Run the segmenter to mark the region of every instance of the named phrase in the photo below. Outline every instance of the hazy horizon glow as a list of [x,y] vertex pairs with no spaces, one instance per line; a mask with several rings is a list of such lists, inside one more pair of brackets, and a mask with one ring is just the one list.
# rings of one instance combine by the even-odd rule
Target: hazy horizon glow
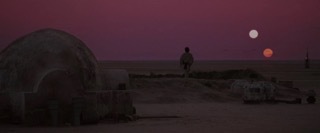
[[[320,14],[320,1],[316,0],[293,0],[289,1],[269,0],[226,0],[222,1],[214,0],[202,0],[198,1],[190,0],[107,0],[57,0],[53,1],[33,0],[11,0],[9,1],[1,1],[0,6],[2,10],[0,13],[1,20],[0,27],[0,50],[16,39],[33,31],[45,28],[54,28],[66,31],[76,36],[85,42],[99,60],[175,60],[179,58],[186,46],[190,47],[191,51],[196,59],[203,60],[261,60],[265,59],[263,52],[265,48],[271,48],[275,54],[268,59],[275,60],[303,60],[309,47],[309,55],[310,59],[320,59]],[[256,39],[251,39],[248,35],[248,31],[255,29],[260,33]]]

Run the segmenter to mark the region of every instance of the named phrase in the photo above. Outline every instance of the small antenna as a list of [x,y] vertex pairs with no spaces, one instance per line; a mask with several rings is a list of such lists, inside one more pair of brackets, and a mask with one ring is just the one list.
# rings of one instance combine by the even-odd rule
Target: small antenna
[[305,60],[305,68],[308,69],[310,68],[309,56],[309,52],[308,48],[307,48]]

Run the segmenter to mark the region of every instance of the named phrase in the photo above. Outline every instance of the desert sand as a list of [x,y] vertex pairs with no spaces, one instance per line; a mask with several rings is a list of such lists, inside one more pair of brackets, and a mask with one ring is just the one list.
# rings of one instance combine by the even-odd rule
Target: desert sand
[[[243,133],[272,133],[276,132],[287,133],[311,133],[320,132],[320,99],[318,94],[316,104],[307,104],[304,96],[302,104],[287,104],[283,103],[275,104],[265,104],[267,103],[248,105],[242,103],[241,98],[229,95],[227,81],[213,80],[205,80],[213,84],[209,86],[201,85],[202,80],[192,79],[167,78],[155,79],[142,79],[131,79],[132,86],[131,90],[135,106],[137,110],[137,116],[144,117],[152,117],[175,116],[178,118],[141,118],[131,122],[111,123],[107,121],[102,121],[98,124],[94,125],[87,125],[79,127],[66,126],[62,127],[31,127],[12,125],[0,125],[0,133],[30,133],[34,132],[38,133],[46,132],[51,133],[58,132],[85,133],[89,132],[100,133],[104,132],[115,133],[126,133],[130,132],[139,133],[159,133],[170,132],[193,133],[197,132],[202,133],[210,132]],[[194,70],[204,70],[208,71],[213,70],[240,69],[249,67],[260,72],[267,77],[275,77],[279,80],[286,80],[293,81],[294,85],[302,91],[313,89],[320,95],[320,62],[315,62],[311,69],[305,70],[302,63],[293,61],[289,62],[262,62],[268,65],[261,65],[261,62],[237,62],[231,62],[221,61],[219,62],[200,62],[194,65]],[[147,74],[154,73],[182,73],[174,62],[165,63],[161,62],[102,62],[104,69],[121,68],[126,69],[131,73]]]
[[113,133],[126,133],[130,132],[139,133],[152,133],[175,132],[192,133],[196,132],[207,133],[217,132],[236,133],[242,132],[251,133],[268,133],[272,132],[291,133],[314,133],[320,131],[319,123],[320,121],[319,104],[313,105],[309,105],[305,104],[301,105],[282,104],[270,105],[244,105],[240,102],[226,103],[218,103],[214,102],[210,103],[198,103],[176,104],[136,104],[139,116],[170,116],[175,115],[182,118],[169,118],[147,119],[138,119],[137,121],[126,123],[111,124],[102,122],[96,125],[90,125],[78,127],[60,127],[56,128],[46,127],[25,127],[9,126],[1,125],[1,133],[40,133],[44,132],[49,133],[61,132],[78,133],[88,133],[86,132],[102,133],[106,132]]

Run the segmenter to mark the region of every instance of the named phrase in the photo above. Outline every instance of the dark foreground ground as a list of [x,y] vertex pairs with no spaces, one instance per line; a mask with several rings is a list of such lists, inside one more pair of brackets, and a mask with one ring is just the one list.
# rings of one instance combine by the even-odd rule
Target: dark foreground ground
[[66,132],[71,133],[107,133],[159,133],[177,132],[186,133],[193,133],[197,132],[202,133],[222,132],[233,133],[233,132],[240,133],[269,133],[273,132],[290,133],[313,133],[320,132],[320,104],[318,103],[313,105],[305,104],[269,104],[249,105],[245,105],[239,102],[219,103],[214,102],[212,103],[194,103],[172,104],[136,104],[139,116],[178,116],[182,118],[160,118],[138,119],[137,121],[126,123],[113,124],[102,122],[96,125],[89,125],[78,127],[72,127],[68,126],[55,128],[49,127],[26,127],[11,125],[0,125],[0,133],[55,133],[57,132],[62,133]]
[[[286,80],[293,81],[294,86],[303,91],[314,89],[317,93],[317,103],[312,105],[306,104],[305,97],[302,104],[269,104],[247,105],[241,103],[241,100],[228,96],[227,86],[223,85],[224,81],[213,81],[211,85],[194,82],[185,82],[181,80],[164,79],[160,81],[152,79],[141,79],[133,81],[135,84],[132,89],[138,116],[178,116],[181,118],[165,118],[139,119],[134,122],[113,124],[109,122],[101,122],[95,125],[87,125],[79,127],[63,126],[65,127],[29,127],[13,125],[0,125],[0,133],[216,133],[300,133],[320,133],[320,66],[320,62],[313,62],[312,69],[307,70],[303,69],[303,62],[266,62],[259,63],[253,62],[210,62],[203,64],[195,64],[193,69],[206,70],[223,70],[227,69],[252,68],[267,77],[275,77],[279,80]],[[160,62],[159,64],[142,62],[123,62],[118,63],[111,62],[103,64],[106,69],[118,68],[127,69],[129,73],[148,74],[152,72],[157,73],[181,73],[175,61],[173,64]]]

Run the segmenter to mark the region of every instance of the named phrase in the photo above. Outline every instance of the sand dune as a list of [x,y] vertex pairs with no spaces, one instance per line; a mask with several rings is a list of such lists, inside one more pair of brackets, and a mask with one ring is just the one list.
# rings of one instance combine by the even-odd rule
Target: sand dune
[[[233,92],[230,88],[230,86],[233,80],[219,80],[197,79],[170,78],[140,78],[136,79],[131,79],[133,99],[135,103],[194,103],[217,102],[235,102],[233,101],[242,102],[242,94]],[[302,95],[306,92],[297,90],[295,89],[276,85],[276,98],[281,99],[285,99],[292,100],[296,98],[306,98]]]
[[184,103],[207,102],[213,102],[211,101],[222,102],[232,101],[236,100],[236,97],[231,96],[229,92],[229,88],[228,81],[203,80],[192,79],[172,78],[164,78],[160,79],[134,79],[131,81],[133,88],[132,87],[134,101],[138,103]]

